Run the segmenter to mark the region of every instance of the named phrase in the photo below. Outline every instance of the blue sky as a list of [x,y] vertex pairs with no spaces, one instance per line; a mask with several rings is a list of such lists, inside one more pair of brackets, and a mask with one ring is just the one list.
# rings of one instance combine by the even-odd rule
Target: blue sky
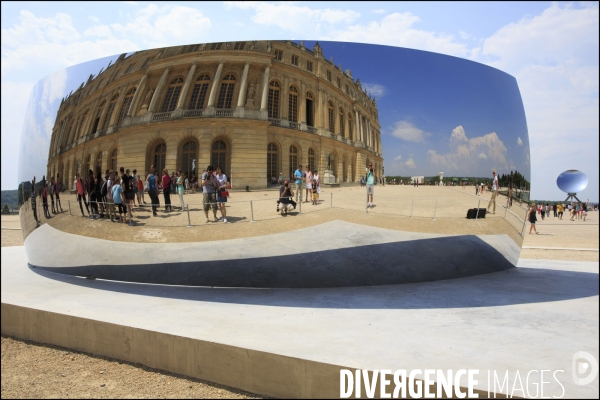
[[[530,138],[532,193],[533,198],[559,198],[563,195],[555,186],[556,176],[566,169],[580,169],[588,175],[590,184],[580,197],[598,201],[598,3],[388,3],[348,3],[184,2],[162,3],[134,2],[112,3],[48,3],[2,2],[2,189],[16,188],[17,180],[14,168],[29,95],[37,80],[62,68],[89,60],[128,51],[179,44],[218,41],[258,39],[309,39],[375,43],[430,51],[463,58],[495,67],[515,77],[522,95]],[[477,126],[457,121],[440,126],[429,123],[406,103],[403,107],[387,107],[385,98],[391,99],[391,85],[368,75],[369,64],[350,60],[347,67],[368,72],[353,74],[370,85],[370,90],[379,99],[386,172],[391,173],[397,168],[411,168],[406,164],[413,153],[414,172],[424,167],[417,162],[437,134],[445,135],[447,143],[455,128],[461,125],[468,140],[486,135],[501,128]],[[451,155],[452,149],[434,148],[437,155]],[[456,96],[461,96],[462,88],[457,88]],[[336,63],[345,61],[335,56]]]

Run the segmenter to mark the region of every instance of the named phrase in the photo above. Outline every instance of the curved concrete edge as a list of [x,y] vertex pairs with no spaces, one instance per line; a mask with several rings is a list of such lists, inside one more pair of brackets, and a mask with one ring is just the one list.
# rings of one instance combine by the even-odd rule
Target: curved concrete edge
[[[282,288],[313,288],[369,286],[424,282],[465,277],[501,271],[515,267],[521,249],[507,235],[438,235],[398,231],[354,224],[341,221],[332,221],[317,226],[271,235],[216,242],[187,243],[185,253],[181,255],[181,244],[123,243],[85,237],[64,233],[45,225],[29,236],[25,243],[30,265],[58,273],[100,279],[157,284],[222,287]],[[311,237],[311,251],[300,252],[308,247],[299,245],[299,238]]]
[[[218,343],[84,318],[37,309],[1,303],[1,333],[5,335],[36,342],[50,344],[79,351],[113,358],[228,386],[253,393],[280,398],[340,398],[340,370],[353,368]],[[437,383],[430,385],[430,393],[437,393]],[[375,392],[378,398],[380,391],[380,380],[377,380]],[[488,393],[475,388],[474,392],[484,397]],[[366,391],[363,383],[361,392],[364,398]],[[394,390],[392,385],[387,388],[387,394]],[[467,387],[461,387],[460,392],[467,393]]]

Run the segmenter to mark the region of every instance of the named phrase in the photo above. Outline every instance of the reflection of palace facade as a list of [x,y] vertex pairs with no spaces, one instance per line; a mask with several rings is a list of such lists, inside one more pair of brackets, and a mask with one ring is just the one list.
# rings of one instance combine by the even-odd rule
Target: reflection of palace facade
[[312,51],[292,42],[234,42],[180,46],[136,52],[128,57],[124,55],[97,76],[91,75],[87,82],[62,101],[52,133],[47,172],[51,177],[60,174],[60,180],[65,184],[73,182],[76,171],[134,168],[144,177],[152,164],[170,171],[180,168],[189,174],[201,172],[208,164],[221,165],[236,187],[264,188],[272,176],[287,175],[300,164],[318,168],[322,176],[329,163],[337,182],[356,182],[364,172],[365,165],[371,160],[380,176],[383,161],[376,103],[365,94],[358,80],[354,81],[349,70],[343,71],[325,58],[318,43]]

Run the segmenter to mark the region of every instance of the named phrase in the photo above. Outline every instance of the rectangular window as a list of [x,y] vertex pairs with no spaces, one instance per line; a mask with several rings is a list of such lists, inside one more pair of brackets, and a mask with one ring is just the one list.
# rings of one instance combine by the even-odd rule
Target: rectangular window
[[268,118],[279,118],[279,90],[273,89],[269,89],[268,104]]
[[200,44],[197,44],[189,46],[188,52],[194,52],[199,50],[200,48]]
[[281,61],[283,56],[283,52],[280,50],[275,50],[274,55],[274,59],[278,61]]
[[345,86],[345,93],[348,94],[349,94],[348,89],[349,91],[349,88],[347,84]]
[[203,84],[196,84],[193,89],[188,109],[202,109],[204,105],[208,87],[208,82]]
[[291,59],[291,63],[294,65],[298,66],[298,62],[299,58],[297,55],[292,55]]
[[341,80],[338,76],[337,80],[337,84],[338,88],[342,89],[341,88]]
[[222,109],[230,109],[231,107],[234,88],[235,84],[233,83],[222,83],[220,90],[219,97],[217,105],[217,108]]
[[222,43],[213,43],[211,46],[211,50],[217,50],[221,49]]
[[327,70],[327,80],[331,82],[332,82],[332,76],[331,71]]
[[150,57],[146,59],[141,68],[141,69],[145,69],[148,65],[148,64],[154,60],[154,57]]
[[298,122],[298,96],[294,94],[290,93],[289,96],[289,105],[288,116],[288,120],[292,122]]
[[311,72],[313,71],[313,63],[311,61],[307,61],[307,70]]
[[245,43],[247,42],[236,42],[235,47],[234,45],[234,50],[243,50],[245,46]]

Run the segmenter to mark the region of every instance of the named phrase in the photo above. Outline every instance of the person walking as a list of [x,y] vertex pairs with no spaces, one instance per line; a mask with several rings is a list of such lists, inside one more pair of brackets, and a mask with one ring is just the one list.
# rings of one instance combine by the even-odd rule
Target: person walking
[[540,207],[541,213],[541,219],[544,220],[545,218],[545,216],[546,212],[544,203],[542,203]]
[[84,204],[87,212],[88,212],[88,217],[90,214],[88,204],[86,200],[85,193],[85,188],[84,183],[79,174],[80,173],[76,173],[76,179],[75,183],[76,183],[77,198],[80,208],[82,215],[82,217],[86,217],[83,211],[82,200]]
[[228,184],[227,177],[224,173],[221,166],[219,164],[216,168],[215,181],[216,179],[217,187],[216,197],[218,205],[222,215],[221,220],[225,223],[227,223],[226,207],[225,204],[229,195],[228,190]]
[[53,180],[54,179],[50,178],[48,184],[48,194],[50,195],[51,203],[51,212],[54,214],[58,213],[55,211],[54,192],[54,187]]
[[493,204],[493,210],[492,214],[495,214],[496,208],[496,198],[499,190],[498,179],[495,168],[493,171],[493,175],[492,192],[491,198],[487,208],[488,213],[490,212],[490,208],[491,208]]
[[120,167],[120,171],[122,175],[121,178],[121,184],[123,188],[124,196],[123,204],[126,208],[127,214],[129,221],[129,225],[133,225],[132,214],[132,207],[133,207],[132,203],[134,200],[135,194],[133,190],[133,185],[132,187],[133,181],[130,175],[130,170],[128,169],[124,171],[124,167]]
[[307,202],[311,201],[312,196],[313,184],[312,186],[313,179],[313,175],[310,169],[309,165],[306,166],[305,181],[306,192],[305,195],[305,202]]
[[374,176],[374,172],[372,163],[369,163],[368,167],[366,168],[365,177],[367,193],[367,206],[372,208],[376,205],[373,204],[374,186],[375,179]]
[[168,170],[164,168],[162,176],[162,184],[165,206],[165,212],[170,211],[172,211],[170,195],[171,180],[168,174]]
[[536,215],[536,207],[535,203],[532,203],[529,210],[527,215],[527,219],[530,223],[530,231],[529,233],[530,235],[533,229],[537,235],[538,233],[536,229],[535,224],[537,220]]
[[106,181],[106,197],[108,212],[111,222],[115,222],[114,221],[116,217],[115,208],[115,204],[113,198],[113,194],[112,190],[114,185],[115,180],[113,171],[109,171]]
[[213,174],[215,168],[211,165],[207,167],[207,171],[203,173],[201,177],[202,181],[201,183],[203,192],[203,207],[206,218],[205,223],[209,222],[208,214],[208,210],[212,207],[214,216],[214,221],[218,223],[217,212],[216,193],[218,186]]
[[[111,191],[114,203],[118,208],[119,213],[119,217],[118,222],[124,222],[126,218],[122,215],[126,213],[123,197],[123,185],[120,178],[116,177],[114,183],[111,188]],[[116,214],[115,217],[116,219]]]
[[60,199],[60,192],[61,188],[58,179],[58,175],[57,173],[57,177],[54,181],[55,190],[54,191],[55,193],[56,203],[57,213],[59,208],[60,208],[60,212],[64,212],[63,211]]
[[559,220],[562,220],[563,215],[564,211],[564,207],[562,203],[556,206],[558,209],[558,216]]

